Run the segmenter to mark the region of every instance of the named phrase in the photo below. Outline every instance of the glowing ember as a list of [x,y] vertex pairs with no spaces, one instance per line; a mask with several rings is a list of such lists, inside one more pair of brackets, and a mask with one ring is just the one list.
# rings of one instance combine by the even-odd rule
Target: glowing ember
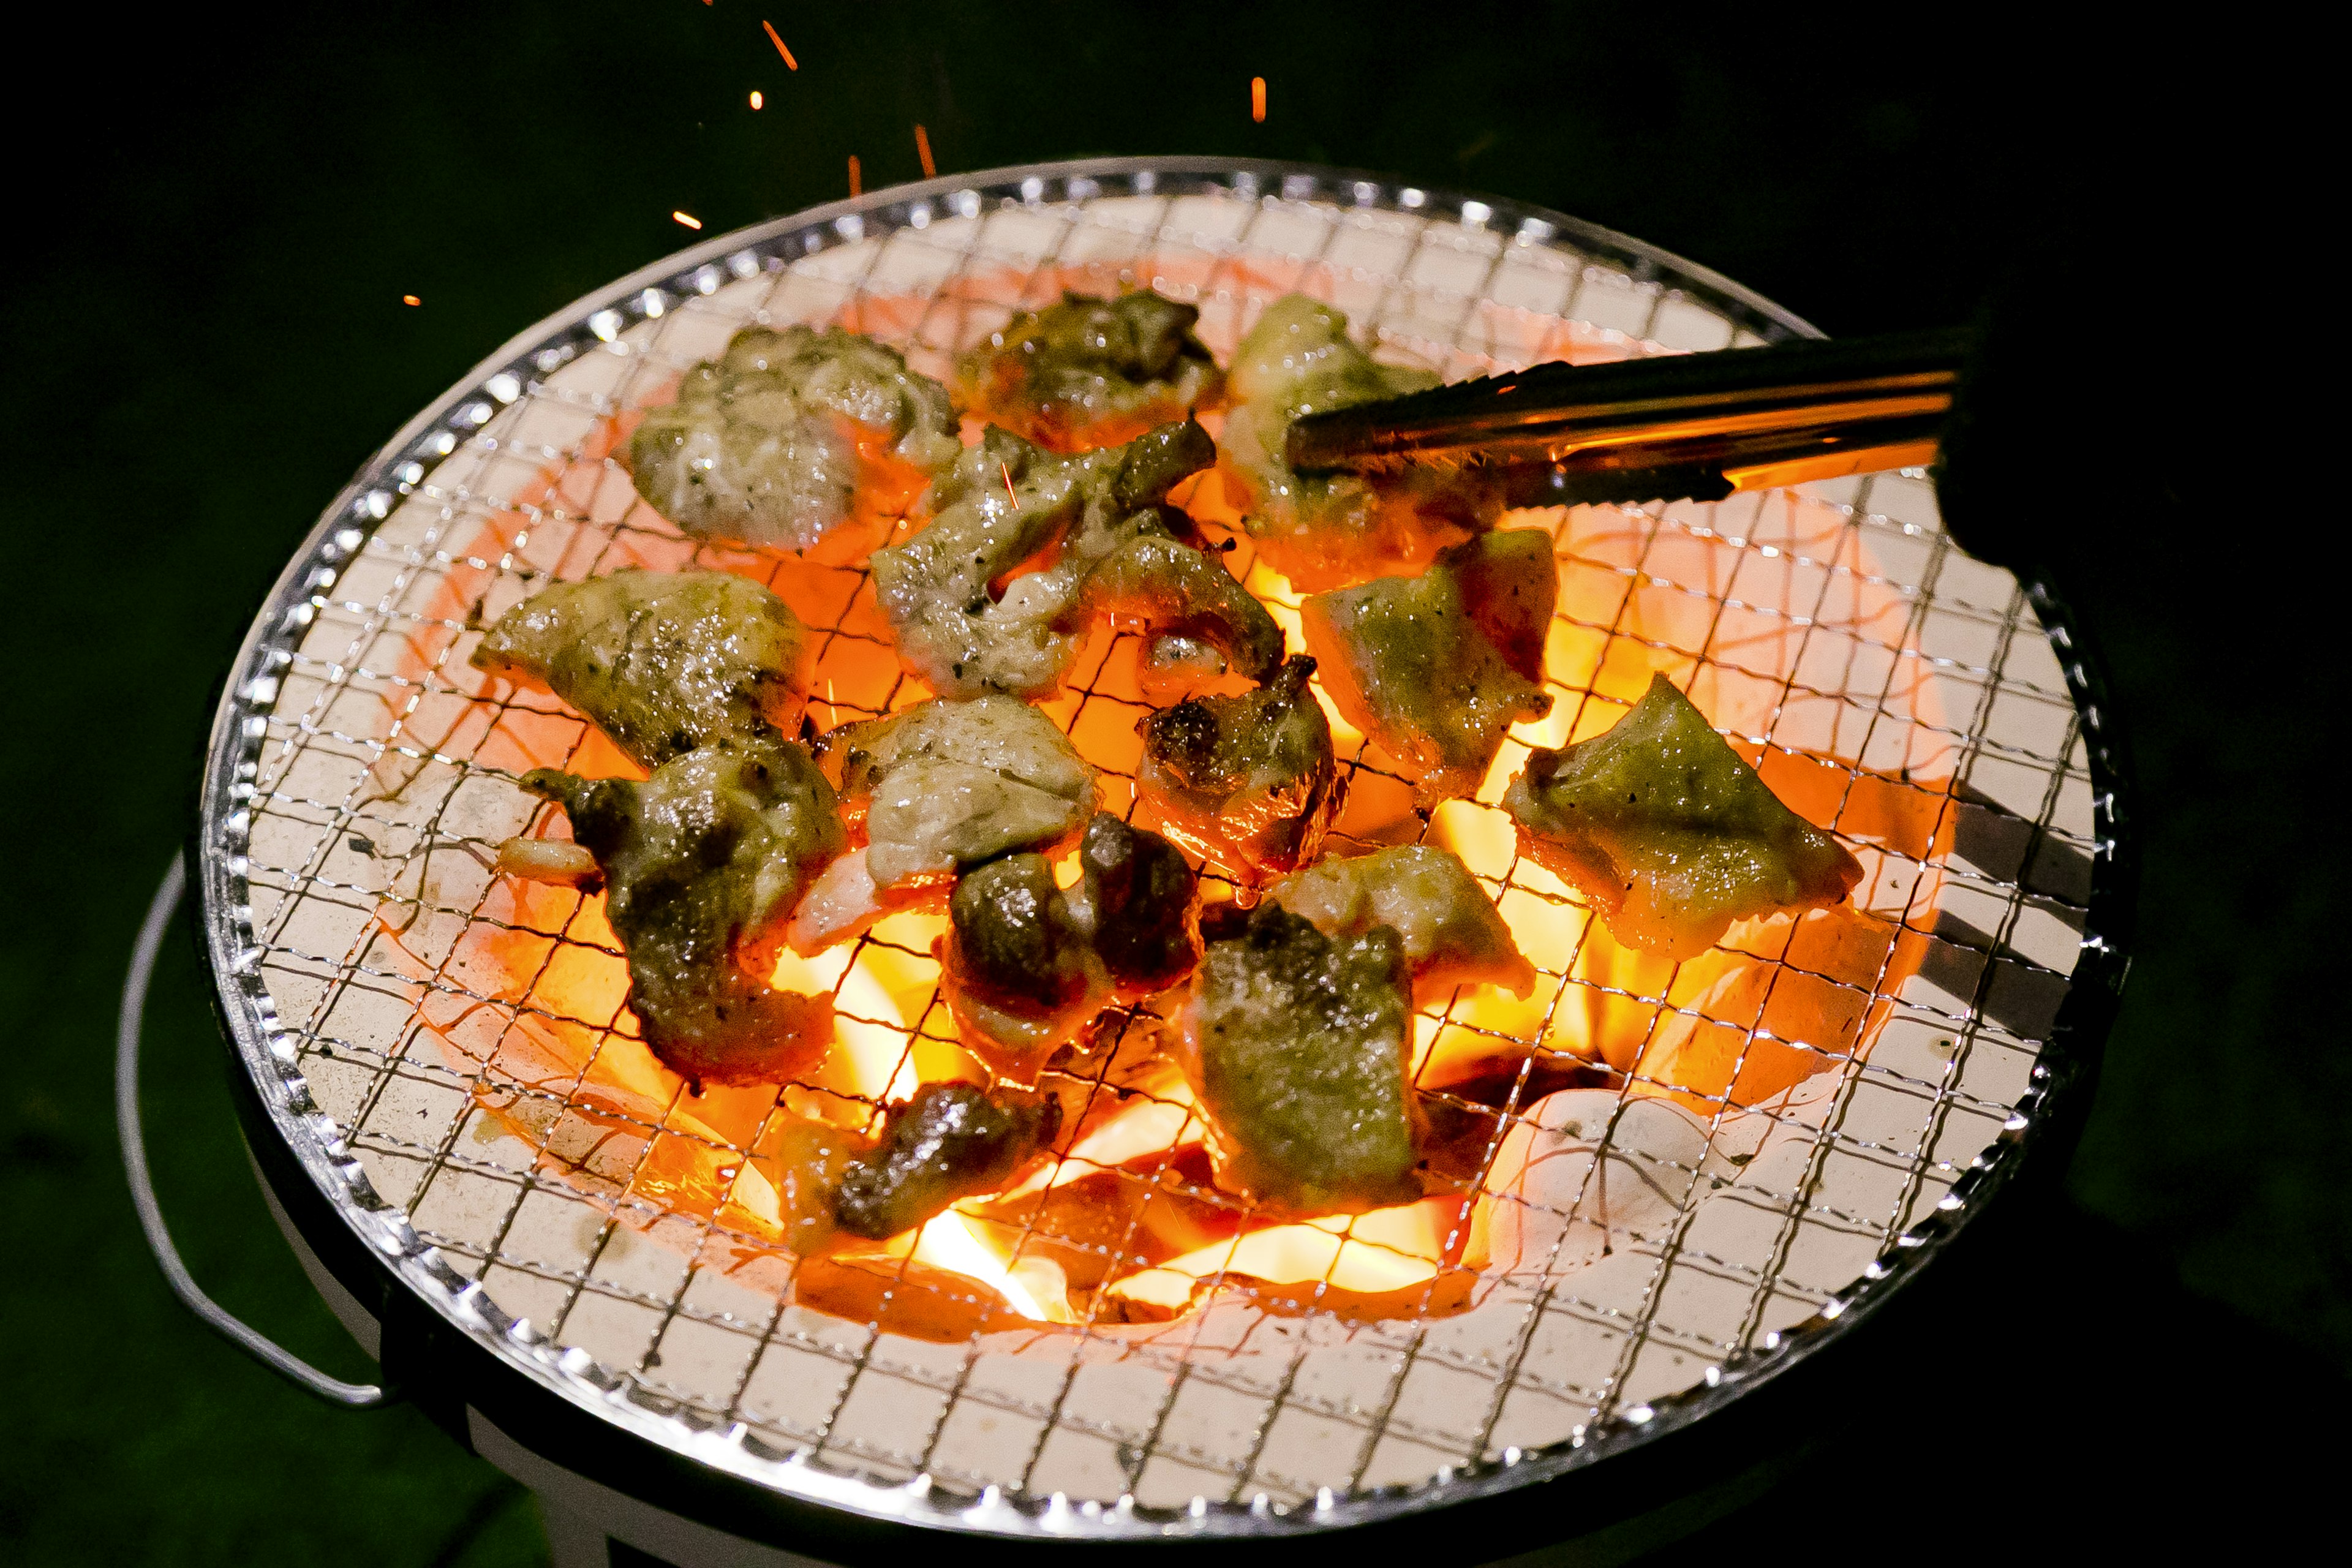
[[937,172],[932,153],[925,127],[919,121],[914,125],[914,135],[921,168],[925,178],[936,177]]
[[671,216],[676,222],[691,229],[699,230],[703,226],[700,220],[682,211],[674,210]]
[[1264,122],[1266,117],[1266,85],[1264,77],[1253,77],[1251,83],[1251,107],[1252,118],[1255,122]]
[[862,194],[862,176],[860,161],[856,155],[851,153],[847,160],[848,183],[850,195],[854,197]]
[[771,23],[763,19],[761,25],[788,68],[797,72],[797,62],[789,48]]
[[408,294],[402,297],[403,302],[405,306],[415,307],[421,306],[421,297],[412,294]]
[[750,92],[749,102],[751,110],[758,110],[763,107],[763,95],[760,90],[754,89]]

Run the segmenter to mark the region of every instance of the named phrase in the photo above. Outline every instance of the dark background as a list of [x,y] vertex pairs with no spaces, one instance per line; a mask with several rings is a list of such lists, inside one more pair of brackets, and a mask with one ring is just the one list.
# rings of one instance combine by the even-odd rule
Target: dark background
[[[2322,646],[2333,468],[2254,439],[2276,398],[2241,366],[2335,320],[2270,181],[2316,152],[2290,123],[2294,44],[2237,11],[2176,36],[2156,15],[2096,26],[2050,7],[1939,11],[1659,4],[1309,7],[770,5],[801,67],[785,70],[749,0],[595,3],[44,14],[11,23],[11,258],[5,311],[5,521],[18,566],[1,610],[7,886],[0,904],[0,1014],[12,1021],[0,1093],[0,1343],[7,1347],[0,1553],[17,1563],[523,1563],[542,1552],[527,1501],[410,1412],[328,1413],[208,1338],[173,1304],[134,1233],[107,1108],[115,992],[139,914],[184,826],[211,690],[262,593],[325,501],[378,442],[500,341],[576,296],[690,241],[670,211],[698,215],[708,235],[844,195],[853,153],[869,188],[919,175],[911,125],[925,123],[943,173],[1095,153],[1212,153],[1326,160],[1540,203],[1643,237],[1752,285],[1838,334],[1961,320],[2005,268],[2052,338],[2089,344],[2039,387],[2032,511],[2099,643],[2137,754],[2143,874],[2137,959],[2081,1149],[1917,1302],[1869,1407],[1825,1426],[1831,1456],[1688,1548],[1693,1559],[1804,1540],[1940,1559],[2015,1550],[2021,1536],[2167,1555],[2208,1531],[2252,1544],[2326,1497],[2352,1357],[2352,1214],[2337,1180],[2352,1068],[2332,994],[2344,809],[2328,732],[2343,710],[2340,668]],[[165,1204],[195,1273],[231,1308],[344,1376],[369,1376],[274,1235],[236,1142],[194,961],[174,942],[156,988],[146,1095]],[[1269,80],[1267,122],[1248,120],[1250,76]]]

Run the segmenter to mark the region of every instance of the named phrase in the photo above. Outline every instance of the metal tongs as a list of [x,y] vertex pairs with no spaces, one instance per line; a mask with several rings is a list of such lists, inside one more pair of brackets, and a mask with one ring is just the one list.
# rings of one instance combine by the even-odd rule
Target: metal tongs
[[1715,500],[1740,491],[1928,463],[1935,457],[1972,332],[1945,329],[1840,341],[1804,340],[1764,347],[1661,356],[1581,366],[1556,362],[1390,399],[1303,416],[1288,430],[1286,458],[1296,469],[1377,471],[1408,465],[1502,465],[1514,505],[1690,499]]

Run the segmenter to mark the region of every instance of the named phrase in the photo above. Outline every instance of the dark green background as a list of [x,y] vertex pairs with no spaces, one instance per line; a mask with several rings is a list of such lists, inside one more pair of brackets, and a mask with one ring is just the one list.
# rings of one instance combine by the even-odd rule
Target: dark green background
[[[843,195],[852,153],[871,187],[918,174],[911,124],[926,123],[944,172],[1089,153],[1199,152],[1328,160],[1542,203],[1649,238],[1753,285],[1839,334],[1959,320],[2004,266],[2037,267],[2057,214],[2093,237],[2064,288],[2097,316],[2167,372],[2299,329],[2265,279],[2286,215],[2252,184],[2276,63],[2137,24],[2079,26],[2049,7],[1929,13],[1650,4],[1309,7],[772,5],[802,68],[785,71],[747,0],[604,3],[49,15],[16,25],[5,388],[8,851],[0,974],[10,1058],[0,1097],[0,1342],[7,1350],[0,1554],[22,1563],[524,1563],[541,1552],[528,1504],[411,1413],[327,1413],[205,1336],[171,1302],[131,1228],[107,1101],[114,995],[137,916],[182,829],[209,693],[258,597],[320,507],[376,444],[499,342],[572,298],[689,241],[671,209],[699,215],[709,234]],[[2063,551],[2137,746],[2145,875],[2138,956],[2088,1131],[2062,1184],[2021,1204],[1995,1248],[1943,1283],[1903,1375],[1820,1469],[1688,1552],[1738,1552],[1759,1520],[1811,1520],[1832,1492],[1868,1499],[1847,1542],[1894,1533],[1930,1558],[2006,1550],[2014,1521],[2062,1500],[2070,1539],[2113,1547],[2285,1521],[2352,1370],[2352,1222],[2336,1175],[2352,1068],[2329,994],[2343,856],[2330,745],[2343,683],[2319,640],[2310,496],[2228,477],[2152,443],[2066,468],[2033,502]],[[232,1308],[346,1376],[365,1373],[272,1233],[236,1142],[194,963],[174,943],[157,987],[146,1095],[167,1206],[195,1272]],[[1948,1467],[1934,1483],[1899,1468],[1881,1434],[1922,1429]],[[1958,1479],[1969,1501],[1923,1536],[1902,1511]],[[1267,123],[1247,120],[1251,75],[1270,81]]]

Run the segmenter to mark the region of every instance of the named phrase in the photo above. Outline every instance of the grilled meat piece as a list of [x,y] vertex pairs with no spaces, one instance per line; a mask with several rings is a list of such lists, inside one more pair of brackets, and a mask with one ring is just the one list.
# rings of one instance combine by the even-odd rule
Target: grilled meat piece
[[1284,879],[1268,889],[1267,898],[1309,921],[1327,936],[1339,937],[1385,926],[1399,932],[1418,999],[1439,996],[1460,986],[1493,984],[1523,997],[1532,993],[1537,976],[1488,895],[1458,857],[1442,848],[1410,844],[1346,859],[1329,859]]
[[1438,384],[1433,374],[1377,363],[1347,335],[1344,314],[1296,293],[1274,301],[1238,345],[1228,375],[1229,406],[1223,433],[1223,475],[1242,490],[1245,524],[1265,561],[1302,592],[1316,592],[1423,565],[1442,548],[1493,525],[1504,508],[1499,475],[1474,466],[1446,472],[1424,466],[1378,474],[1298,474],[1287,466],[1284,447],[1291,423],[1302,415],[1392,397]]
[[1175,985],[1192,972],[1200,957],[1197,879],[1181,852],[1164,837],[1136,828],[1110,814],[1099,813],[1090,822],[1081,844],[1080,917],[1118,1001],[1133,1002]]
[[664,763],[646,782],[583,779],[560,770],[537,769],[522,779],[524,788],[565,807],[576,843],[593,856],[609,892],[606,915],[625,952],[631,979],[629,1000],[647,1044],[663,1062],[691,1079],[719,1083],[777,1082],[814,1065],[833,1038],[831,999],[777,992],[764,983],[776,957],[777,930],[815,872],[845,841],[832,788],[803,751],[789,741],[713,743]]
[[1402,939],[1387,926],[1337,939],[1327,938],[1308,921],[1269,901],[1213,931],[1181,1018],[1184,1066],[1208,1122],[1219,1184],[1278,1211],[1306,1214],[1365,1211],[1418,1198],[1415,1110],[1408,1088],[1410,983]]
[[1165,839],[1098,812],[1087,826],[1080,849],[1081,882],[1067,893],[1057,887],[1050,862],[1037,854],[1012,855],[965,872],[950,901],[950,931],[937,942],[945,997],[962,1040],[1001,1079],[1034,1084],[1037,1069],[1110,1002],[1135,1002],[1177,984],[1192,972],[1199,956],[1197,883],[1181,851]]
[[630,567],[593,580],[552,584],[507,611],[484,633],[470,663],[495,676],[547,689],[590,718],[625,753],[651,769],[708,743],[788,735],[800,722],[813,674],[815,643],[787,605],[754,581],[720,572],[654,573]]
[[1060,846],[1079,830],[1096,803],[1094,773],[1047,716],[1015,698],[993,696],[965,702],[933,700],[885,718],[840,726],[819,741],[819,763],[836,786],[851,829],[866,845],[832,864],[803,901],[787,933],[794,951],[810,954],[854,935],[890,910],[940,897],[958,871],[1006,854]]
[[998,1188],[1032,1156],[1049,1144],[1060,1127],[1061,1105],[1054,1097],[988,1091],[963,1083],[932,1083],[920,1086],[907,1103],[890,1109],[877,1146],[850,1162],[843,1173],[835,1200],[835,1219],[841,1229],[870,1239],[882,1240],[919,1225],[958,1200]]
[[935,944],[941,969],[941,990],[961,1038],[999,1079],[1034,1085],[1036,1072],[1059,1047],[1074,1037],[1109,999],[1109,980],[1067,896],[1057,887],[1051,863],[1043,855],[1017,853],[973,868],[960,879],[950,901],[950,931]]
[[1261,679],[1281,659],[1283,635],[1261,605],[1213,557],[1179,542],[1185,520],[1163,504],[1170,487],[1213,460],[1213,443],[1190,421],[1160,426],[1126,446],[1076,457],[1058,457],[994,427],[933,487],[933,521],[906,542],[874,554],[877,597],[893,629],[903,664],[944,697],[968,698],[998,692],[1033,699],[1057,691],[1086,633],[1099,622],[1136,626],[1148,637],[1145,679],[1159,690],[1199,679],[1202,647],[1251,680]]
[[958,390],[965,405],[995,424],[1052,450],[1073,452],[1124,443],[1157,425],[1183,418],[1215,393],[1220,379],[1213,358],[1193,331],[1200,310],[1148,290],[1135,290],[1109,300],[1066,290],[1062,301],[1037,312],[1023,312],[960,362]]
[[868,552],[935,474],[946,468],[961,451],[957,417],[945,387],[909,368],[898,352],[845,329],[794,325],[779,331],[755,326],[735,333],[721,356],[688,370],[673,404],[647,411],[626,447],[627,461],[640,496],[689,535],[767,546],[853,559]]
[[1861,879],[1863,868],[1834,838],[1790,811],[1664,675],[1655,675],[1643,700],[1605,733],[1561,750],[1536,749],[1502,802],[1517,823],[1522,852],[1586,893],[1620,942],[1680,961],[1713,946],[1735,919],[1840,903]]
[[1147,716],[1138,726],[1145,742],[1137,784],[1163,829],[1179,843],[1251,881],[1313,862],[1345,799],[1328,719],[1307,684],[1317,667],[1312,658],[1294,655],[1262,688],[1239,697],[1199,697]]
[[1542,688],[1544,642],[1557,596],[1557,572],[1547,533],[1519,530],[1487,534],[1447,549],[1418,577],[1391,577],[1310,596],[1301,606],[1308,649],[1317,657],[1326,689],[1343,716],[1401,763],[1416,783],[1416,801],[1424,807],[1476,792],[1512,723],[1547,715],[1554,700]]

